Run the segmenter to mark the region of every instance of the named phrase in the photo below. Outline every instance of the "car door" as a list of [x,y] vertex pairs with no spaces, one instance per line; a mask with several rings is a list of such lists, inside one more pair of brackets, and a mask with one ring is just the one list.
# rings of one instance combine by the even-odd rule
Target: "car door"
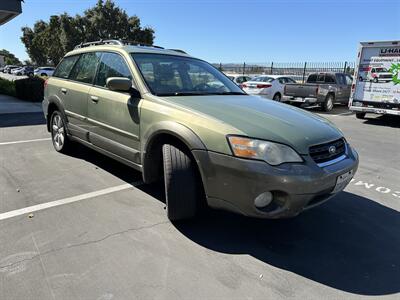
[[140,99],[135,98],[128,92],[112,91],[106,87],[106,82],[109,77],[123,77],[133,79],[132,73],[122,55],[112,52],[102,52],[94,86],[89,90],[88,111],[88,122],[91,124],[89,136],[91,143],[105,150],[113,153],[134,163],[140,164],[139,145],[139,111]]
[[337,89],[336,96],[336,101],[340,102],[344,102],[346,97],[346,91],[347,87],[346,80],[344,74],[339,74],[336,74],[336,85]]
[[353,82],[353,78],[350,75],[346,74],[345,77],[346,86],[345,87],[343,97],[345,99],[343,99],[345,103],[348,103],[349,98],[350,98],[352,82]]
[[88,128],[89,124],[87,122],[88,93],[93,83],[99,59],[99,55],[94,52],[82,53],[70,73],[67,81],[64,81],[60,89],[64,99],[65,112],[69,121],[68,128],[72,134],[81,139],[87,140],[88,136]]

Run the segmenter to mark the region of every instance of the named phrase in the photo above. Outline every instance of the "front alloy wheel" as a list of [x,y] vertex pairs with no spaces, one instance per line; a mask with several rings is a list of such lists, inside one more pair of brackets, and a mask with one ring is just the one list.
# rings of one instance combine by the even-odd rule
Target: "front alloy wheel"
[[66,137],[65,123],[63,118],[61,114],[57,111],[56,111],[52,114],[51,123],[51,132],[53,145],[56,151],[61,152],[65,152],[67,148],[68,144],[67,135]]

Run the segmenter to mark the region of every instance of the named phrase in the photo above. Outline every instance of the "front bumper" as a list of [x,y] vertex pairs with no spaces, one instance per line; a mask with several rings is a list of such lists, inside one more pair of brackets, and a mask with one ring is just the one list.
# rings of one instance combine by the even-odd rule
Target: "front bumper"
[[[282,218],[295,216],[307,209],[322,203],[336,195],[332,193],[338,176],[351,170],[355,173],[358,167],[358,153],[348,146],[348,152],[345,159],[334,164],[321,168],[308,156],[303,156],[304,163],[289,163],[276,166],[271,166],[262,161],[243,159],[223,154],[199,150],[194,150],[193,153],[200,169],[209,206],[232,211],[248,216],[263,218]],[[266,191],[273,192],[274,200],[267,210],[255,208],[254,200],[257,196]]]

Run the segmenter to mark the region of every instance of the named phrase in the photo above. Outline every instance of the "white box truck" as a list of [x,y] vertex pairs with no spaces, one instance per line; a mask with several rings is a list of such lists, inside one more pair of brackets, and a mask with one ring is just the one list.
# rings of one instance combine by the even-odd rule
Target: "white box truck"
[[400,41],[386,41],[384,42],[361,42],[358,53],[358,59],[355,70],[349,105],[350,110],[355,112],[357,118],[364,118],[367,113],[400,115]]

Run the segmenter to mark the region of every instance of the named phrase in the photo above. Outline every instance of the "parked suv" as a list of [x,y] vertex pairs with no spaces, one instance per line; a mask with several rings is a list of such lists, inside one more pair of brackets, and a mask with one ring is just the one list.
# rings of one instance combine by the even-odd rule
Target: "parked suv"
[[278,218],[294,216],[329,199],[344,189],[358,168],[358,154],[348,143],[339,129],[325,119],[282,103],[248,95],[227,77],[211,65],[180,51],[134,45],[112,40],[83,44],[67,54],[55,70],[54,75],[46,81],[43,108],[55,150],[61,152],[67,152],[76,141],[118,160],[142,172],[145,184],[164,179],[168,218],[172,220],[180,220],[193,217],[203,205],[229,210],[249,216],[264,218]]

